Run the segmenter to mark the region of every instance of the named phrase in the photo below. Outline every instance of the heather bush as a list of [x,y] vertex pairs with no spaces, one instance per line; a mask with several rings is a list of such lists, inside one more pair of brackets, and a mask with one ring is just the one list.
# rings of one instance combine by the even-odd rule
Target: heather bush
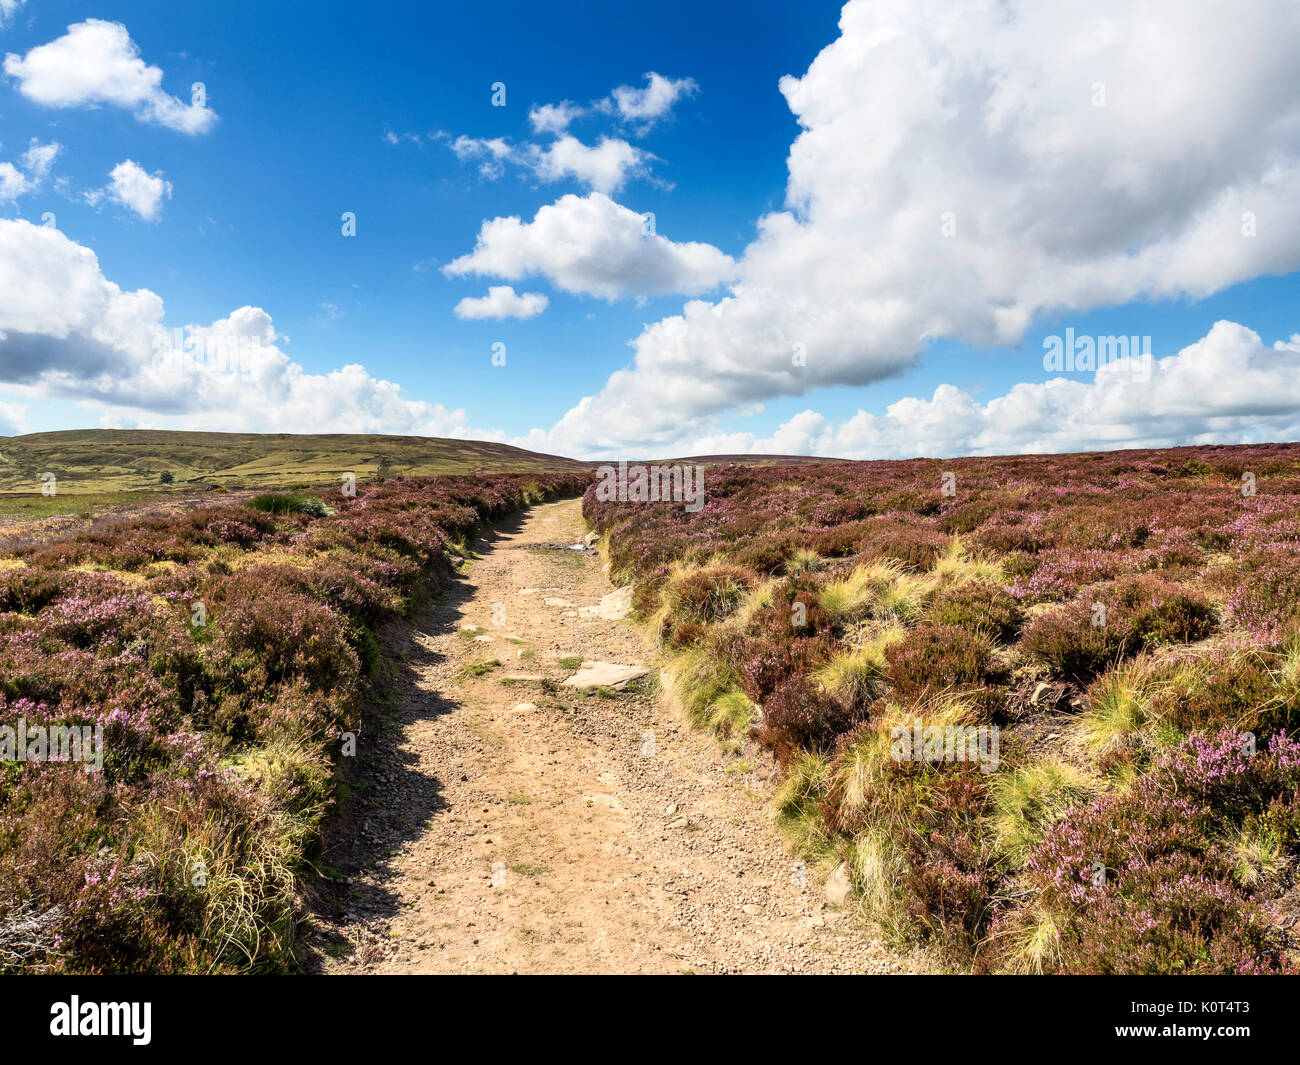
[[1216,611],[1211,601],[1192,589],[1156,578],[1143,576],[1124,579],[1085,590],[1070,603],[1037,616],[1025,628],[1021,645],[1029,656],[1043,663],[1058,675],[1077,681],[1086,681],[1117,661],[1162,644],[1193,642],[1210,636],[1216,625]]
[[[699,512],[584,499],[584,513],[609,544],[612,573],[635,583],[634,600],[648,617],[680,564],[741,566],[763,577],[724,619],[684,618],[672,637],[713,661],[708,674],[729,678],[705,692],[703,722],[729,691],[764,709],[760,733],[787,766],[782,818],[804,839],[849,861],[856,890],[893,931],[929,937],[963,959],[976,950],[978,964],[1023,971],[1254,971],[1284,964],[1261,902],[1285,882],[1294,848],[1295,800],[1281,791],[1229,818],[1213,812],[1220,800],[1183,782],[1163,799],[1153,782],[1198,729],[1248,729],[1263,743],[1295,728],[1300,695],[1300,484],[1297,445],[1248,445],[1075,455],[892,461],[710,470],[706,503]],[[1033,756],[991,780],[966,768],[894,765],[874,747],[897,714],[948,715],[957,694],[965,721],[1005,720],[1009,752],[1023,735]],[[1126,885],[1083,915],[1052,894],[1025,862],[1083,826],[1100,834],[1103,816],[1087,814],[1100,801],[1122,846],[1126,816],[1138,824],[1139,855],[1104,857]],[[1264,777],[1287,778],[1280,761],[1257,765]],[[1242,471],[1256,475],[1257,495],[1240,495]],[[958,495],[941,494],[941,475],[955,472]],[[794,632],[790,609],[801,604],[808,622]]]
[[660,625],[660,637],[670,647],[681,647],[698,640],[709,625],[722,621],[734,613],[759,578],[751,571],[739,566],[720,564],[682,572],[669,580],[663,594],[664,615]]
[[1023,612],[1016,598],[997,585],[983,582],[964,582],[950,585],[937,592],[926,611],[926,621],[932,625],[955,626],[970,632],[986,633],[992,639],[1004,641],[1015,639],[1023,620]]
[[756,737],[761,744],[771,749],[780,764],[789,764],[800,751],[826,752],[830,749],[837,737],[850,730],[861,713],[853,703],[821,691],[804,675],[793,675],[780,684],[762,705],[762,723],[758,728]]
[[965,689],[983,685],[988,676],[990,664],[990,647],[985,636],[951,625],[935,625],[925,624],[915,628],[884,651],[887,662],[886,677],[897,698],[908,700],[950,688]]
[[[338,732],[361,725],[364,669],[379,655],[373,627],[405,610],[414,595],[448,571],[447,545],[527,500],[578,490],[586,479],[573,476],[435,477],[360,487],[355,499],[322,492],[324,509],[217,506],[98,530],[19,552],[0,574],[0,724],[83,724],[104,729],[104,764],[99,774],[68,762],[0,762],[0,972],[275,972],[291,970],[303,879],[330,796]],[[193,882],[200,867],[207,878],[201,890]],[[286,561],[265,562],[267,548]]]
[[1040,906],[1050,910],[1058,938],[1056,966],[1062,971],[1089,973],[1229,973],[1272,971],[1290,967],[1278,933],[1234,879],[1232,858],[1221,842],[1226,831],[1267,816],[1293,834],[1297,820],[1293,811],[1300,800],[1300,746],[1280,735],[1257,754],[1244,734],[1222,731],[1190,737],[1185,743],[1162,754],[1151,771],[1130,788],[1076,809],[1046,829],[1043,842],[1032,850],[1026,866]]

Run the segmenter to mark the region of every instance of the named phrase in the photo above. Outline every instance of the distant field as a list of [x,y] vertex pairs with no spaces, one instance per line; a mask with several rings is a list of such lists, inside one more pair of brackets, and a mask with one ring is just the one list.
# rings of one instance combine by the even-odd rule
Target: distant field
[[[77,509],[59,494],[167,492],[159,477],[171,474],[170,490],[202,490],[210,486],[230,488],[313,486],[336,483],[349,471],[364,481],[380,476],[429,476],[443,474],[502,473],[585,470],[595,465],[489,442],[398,436],[333,434],[323,435],[254,434],[101,429],[43,433],[0,438],[0,515],[15,516],[3,493],[28,493],[20,505],[35,507],[28,516],[39,517]],[[49,498],[38,495],[45,472],[55,474],[59,496]]]
[[57,515],[74,514],[88,517],[110,506],[131,503],[147,503],[159,498],[160,492],[96,492],[71,494],[67,493],[49,497],[35,493],[13,494],[0,494],[0,521],[20,521],[41,519]]

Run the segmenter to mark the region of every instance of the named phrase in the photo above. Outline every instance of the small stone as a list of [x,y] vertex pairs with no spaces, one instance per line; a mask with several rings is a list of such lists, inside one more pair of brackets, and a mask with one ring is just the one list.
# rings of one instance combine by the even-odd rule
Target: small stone
[[841,862],[828,879],[825,886],[825,897],[827,902],[834,906],[843,906],[847,901],[852,888],[847,863]]

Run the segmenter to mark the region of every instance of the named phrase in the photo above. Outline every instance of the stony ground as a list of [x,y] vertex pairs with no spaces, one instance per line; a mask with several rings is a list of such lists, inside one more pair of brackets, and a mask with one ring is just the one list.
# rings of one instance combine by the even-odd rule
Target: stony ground
[[[624,599],[611,588],[596,552],[569,549],[586,535],[578,500],[540,506],[476,544],[477,557],[410,636],[397,685],[396,720],[361,761],[356,775],[372,784],[338,825],[325,858],[342,879],[336,898],[326,899],[309,945],[308,968],[339,973],[906,972],[929,968],[925,958],[890,951],[856,914],[827,905],[820,870],[800,866],[772,825],[770,768],[752,753],[726,754],[712,738],[689,730],[657,697],[653,651],[637,626],[617,618]],[[621,690],[565,687],[580,660],[650,669]]]

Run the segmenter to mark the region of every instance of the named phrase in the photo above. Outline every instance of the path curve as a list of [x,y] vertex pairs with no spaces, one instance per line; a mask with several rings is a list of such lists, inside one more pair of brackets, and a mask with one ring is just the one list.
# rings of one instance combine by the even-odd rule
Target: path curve
[[[818,878],[801,870],[772,825],[765,766],[724,754],[712,738],[689,729],[649,690],[584,695],[558,684],[574,672],[568,657],[653,667],[655,654],[636,625],[587,611],[612,591],[597,554],[540,546],[579,542],[586,533],[578,499],[538,506],[477,542],[477,557],[410,635],[397,688],[396,719],[383,751],[367,763],[373,786],[349,817],[350,854],[327,854],[349,878],[332,915],[317,922],[316,969],[344,973],[900,972],[924,969],[919,957],[890,951],[856,915],[827,907]],[[479,676],[468,666],[493,660],[502,663]]]

